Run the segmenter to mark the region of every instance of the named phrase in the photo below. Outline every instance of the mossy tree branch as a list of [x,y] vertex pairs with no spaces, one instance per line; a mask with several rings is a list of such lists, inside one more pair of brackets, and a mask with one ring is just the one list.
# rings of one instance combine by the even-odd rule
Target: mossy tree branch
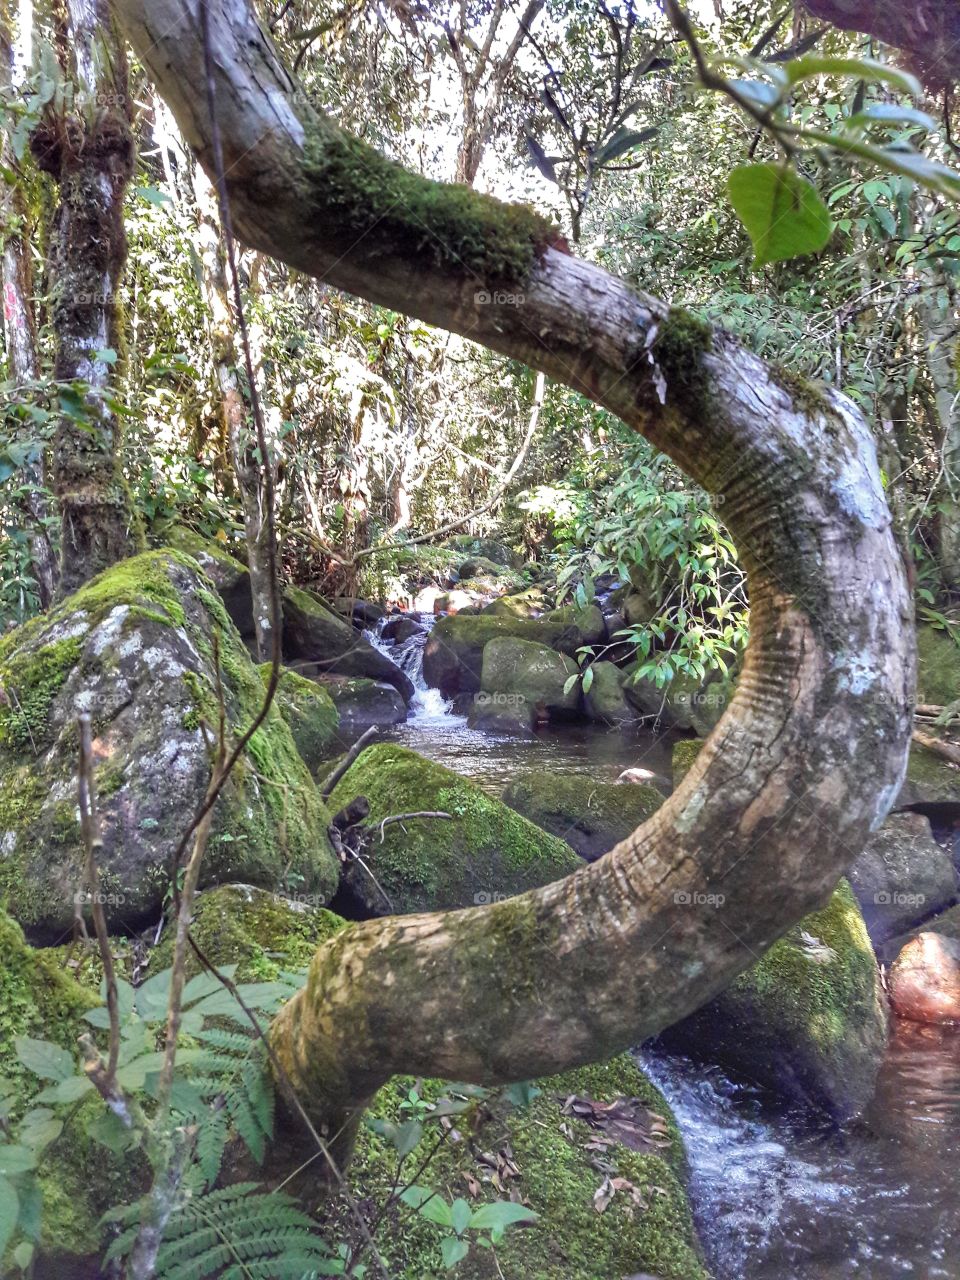
[[[305,990],[280,1014],[271,1033],[278,1060],[322,1131],[335,1133],[392,1074],[406,1072],[489,1083],[535,1077],[609,1055],[672,1023],[715,995],[805,913],[821,904],[898,793],[909,739],[914,668],[910,595],[883,493],[870,429],[854,405],[836,392],[804,395],[728,337],[570,256],[537,215],[410,175],[318,117],[278,59],[246,0],[209,0],[227,178],[237,231],[250,244],[351,292],[453,330],[559,378],[639,429],[719,499],[750,576],[752,641],[735,698],[680,787],[651,819],[602,859],[560,882],[489,907],[365,922],[338,933],[314,958]],[[196,0],[115,0],[133,42],[205,166],[211,166],[210,127],[197,86],[203,82]]]

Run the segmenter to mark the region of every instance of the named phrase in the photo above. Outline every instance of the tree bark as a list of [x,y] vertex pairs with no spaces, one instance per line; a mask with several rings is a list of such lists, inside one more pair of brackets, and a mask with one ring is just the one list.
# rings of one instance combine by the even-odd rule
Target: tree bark
[[77,111],[66,116],[48,115],[35,131],[30,143],[38,162],[59,183],[59,202],[51,235],[52,318],[56,344],[54,375],[59,382],[82,384],[82,408],[59,417],[53,445],[53,487],[61,512],[61,594],[69,594],[94,574],[132,552],[138,540],[128,493],[119,469],[120,418],[109,402],[116,390],[113,369],[95,354],[110,347],[120,355],[124,348],[124,311],[119,295],[127,254],[123,215],[124,196],[134,169],[135,157],[125,51],[113,32],[107,0],[67,0],[69,31],[76,66]]
[[215,190],[201,169],[194,175],[194,192],[199,219],[198,240],[204,298],[208,307],[211,354],[223,428],[242,505],[257,654],[260,662],[268,661],[272,652],[272,579],[267,545],[268,529],[265,508],[266,495],[262,477],[262,466],[276,466],[274,458],[261,461],[251,419],[253,414],[244,393],[240,373],[244,358],[238,345]]
[[[940,494],[938,529],[941,570],[947,586],[960,587],[960,380],[957,363],[960,353],[960,342],[957,338],[954,301],[948,279],[938,270],[929,277],[918,304],[928,368],[933,390],[938,429],[941,468],[939,484]],[[938,296],[945,292],[951,300],[947,306],[943,306]]]
[[[910,733],[914,664],[911,597],[883,492],[870,429],[853,403],[830,389],[799,396],[739,343],[551,246],[552,230],[527,213],[404,173],[312,113],[242,0],[209,0],[225,168],[237,230],[249,243],[349,291],[468,336],[568,383],[642,432],[720,500],[750,577],[751,643],[735,698],[685,780],[653,818],[602,859],[561,882],[488,907],[366,922],[344,930],[316,953],[305,988],[277,1017],[271,1036],[283,1067],[318,1124],[329,1134],[357,1112],[393,1073],[408,1072],[489,1083],[537,1076],[608,1056],[675,1022],[721,990],[803,915],[822,903],[888,810],[902,782]],[[116,0],[134,44],[206,167],[211,163],[209,120],[197,88],[204,80],[195,0]]]
[[916,0],[906,5],[900,0],[804,0],[805,8],[815,16],[843,29],[869,34],[908,53],[915,61],[931,87],[948,88],[960,78],[960,4],[955,0]]
[[[0,231],[3,237],[2,264],[3,314],[4,332],[10,377],[18,386],[26,387],[38,377],[37,336],[32,263],[29,246],[24,234],[28,212],[22,191],[15,179],[0,183]],[[46,609],[52,601],[56,582],[56,561],[46,525],[49,515],[42,461],[25,466],[23,507],[30,526],[30,556],[41,608]],[[20,42],[29,41],[30,33],[16,29],[10,10],[14,7],[5,0],[0,7],[0,93],[6,94],[14,86],[19,70],[13,33],[17,30]],[[16,174],[16,159],[12,150],[9,132],[5,130],[0,147],[0,163],[7,172]]]

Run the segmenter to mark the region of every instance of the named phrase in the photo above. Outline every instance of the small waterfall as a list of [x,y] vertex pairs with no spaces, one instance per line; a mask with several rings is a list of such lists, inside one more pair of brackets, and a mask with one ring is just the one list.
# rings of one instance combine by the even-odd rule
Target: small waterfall
[[397,642],[383,640],[383,629],[395,618],[386,617],[364,633],[372,645],[398,665],[413,683],[415,691],[407,724],[415,722],[418,728],[425,730],[431,727],[441,732],[447,729],[466,725],[466,717],[454,714],[451,702],[443,697],[439,690],[427,686],[423,674],[423,653],[429,634],[437,619],[433,613],[408,613],[403,616],[419,624],[422,629],[405,640]]

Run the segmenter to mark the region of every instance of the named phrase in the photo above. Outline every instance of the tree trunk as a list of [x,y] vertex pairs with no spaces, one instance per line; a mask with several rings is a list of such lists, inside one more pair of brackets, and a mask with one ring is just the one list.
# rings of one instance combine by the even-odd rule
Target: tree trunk
[[941,273],[930,279],[920,297],[919,306],[929,373],[934,391],[934,401],[939,430],[942,477],[940,484],[942,497],[939,506],[939,546],[941,567],[945,583],[952,588],[960,588],[960,380],[957,363],[960,356],[954,305],[940,306],[937,295],[949,290],[948,282]]
[[871,35],[906,52],[914,58],[932,88],[948,88],[960,78],[960,8],[955,0],[916,0],[906,5],[901,0],[804,0],[804,6],[813,15],[841,28]]
[[[251,421],[251,414],[239,371],[244,361],[237,339],[215,191],[202,169],[195,172],[194,189],[199,218],[199,253],[203,291],[210,318],[209,327],[212,361],[223,424],[223,435],[228,444],[233,470],[242,504],[257,654],[260,662],[268,661],[272,652],[272,579],[267,545],[268,529],[265,508],[266,495],[262,477],[262,466]],[[263,463],[275,467],[273,457]]]
[[[10,379],[16,384],[25,387],[34,382],[38,375],[37,341],[32,264],[28,242],[24,234],[28,213],[22,191],[14,179],[0,182],[0,223],[3,237],[2,274],[4,331]],[[41,607],[45,610],[52,602],[56,580],[56,562],[47,527],[49,513],[42,461],[25,465],[23,474],[24,490],[23,506],[29,528],[31,563]],[[6,97],[23,68],[17,56],[13,33],[17,31],[20,42],[29,41],[30,33],[15,26],[10,4],[5,0],[0,7],[0,94]],[[0,148],[0,163],[7,172],[16,174],[16,160],[11,147],[9,131],[4,131]]]
[[53,448],[53,487],[61,512],[61,592],[68,595],[90,577],[133,551],[138,541],[128,493],[119,469],[120,418],[109,402],[116,391],[112,365],[96,354],[110,348],[122,355],[124,344],[124,312],[119,295],[127,253],[122,204],[135,164],[125,51],[114,33],[106,0],[67,0],[69,31],[76,62],[77,111],[65,117],[47,116],[32,134],[31,145],[39,165],[59,181],[59,200],[51,235],[52,318],[56,344],[54,376],[60,383],[81,383],[79,399],[58,421]]
[[[305,987],[276,1018],[271,1040],[298,1094],[327,1134],[355,1115],[392,1074],[405,1072],[490,1083],[538,1076],[610,1055],[664,1028],[718,993],[802,916],[823,902],[892,804],[904,775],[914,679],[911,597],[884,496],[870,428],[852,402],[833,390],[796,395],[738,342],[550,246],[554,231],[531,214],[409,175],[313,114],[261,32],[247,0],[209,0],[218,112],[234,221],[247,242],[335,285],[462,334],[547,372],[624,418],[720,499],[750,578],[751,644],[735,697],[686,779],[654,817],[602,859],[561,882],[488,907],[366,922],[345,929],[316,953]],[[209,118],[197,104],[203,61],[193,0],[116,0],[132,40],[206,167],[212,162]]]

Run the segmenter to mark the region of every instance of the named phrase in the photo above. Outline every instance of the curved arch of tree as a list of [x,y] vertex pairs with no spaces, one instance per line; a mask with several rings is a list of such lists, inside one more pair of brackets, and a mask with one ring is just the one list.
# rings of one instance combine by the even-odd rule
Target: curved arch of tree
[[[527,211],[407,174],[315,113],[261,31],[249,0],[209,0],[217,113],[235,230],[246,243],[353,293],[465,335],[562,380],[625,419],[718,497],[750,575],[752,641],[736,697],[682,785],[652,819],[600,861],[555,884],[488,907],[373,921],[346,929],[316,953],[305,988],[274,1022],[272,1042],[303,1103],[324,1133],[335,1133],[392,1074],[406,1072],[491,1083],[537,1076],[610,1055],[665,1027],[710,998],[825,897],[889,808],[901,783],[909,737],[914,670],[910,591],[881,484],[870,427],[844,396],[791,385],[734,341],[568,254],[547,224]],[[213,169],[198,0],[115,0],[126,30],[206,170]]]

